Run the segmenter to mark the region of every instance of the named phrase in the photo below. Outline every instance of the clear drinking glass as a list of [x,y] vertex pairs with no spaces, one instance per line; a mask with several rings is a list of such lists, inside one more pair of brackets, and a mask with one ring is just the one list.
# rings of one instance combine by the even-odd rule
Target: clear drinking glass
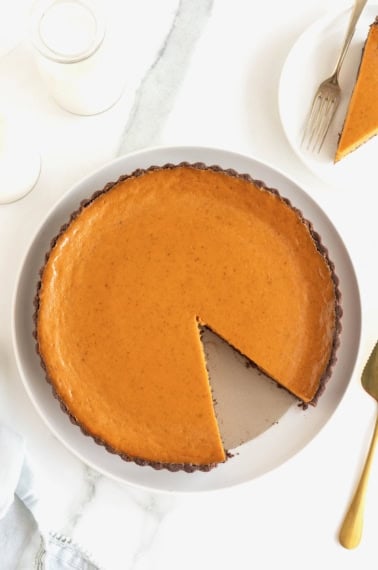
[[50,0],[37,3],[33,11],[32,18],[31,36],[34,47],[38,67],[49,90],[59,105],[70,112],[82,115],[90,115],[99,113],[111,107],[121,96],[125,82],[125,72],[121,64],[120,52],[117,38],[107,26],[106,15],[100,4],[92,0]]
[[0,116],[0,204],[6,204],[17,201],[31,191],[35,185],[39,177],[41,165],[41,161],[40,154],[29,139],[24,127],[13,118],[4,114]]

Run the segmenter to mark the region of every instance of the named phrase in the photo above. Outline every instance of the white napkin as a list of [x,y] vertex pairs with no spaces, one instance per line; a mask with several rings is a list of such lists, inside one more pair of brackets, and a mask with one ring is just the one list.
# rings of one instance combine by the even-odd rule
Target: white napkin
[[98,566],[94,563],[90,556],[68,538],[60,534],[45,530],[38,520],[37,509],[38,500],[33,485],[33,475],[27,463],[25,455],[25,447],[23,439],[11,429],[0,424],[0,540],[1,568],[20,568],[19,559],[23,546],[23,534],[32,535],[39,538],[40,545],[35,560],[34,566],[36,570],[99,570]]

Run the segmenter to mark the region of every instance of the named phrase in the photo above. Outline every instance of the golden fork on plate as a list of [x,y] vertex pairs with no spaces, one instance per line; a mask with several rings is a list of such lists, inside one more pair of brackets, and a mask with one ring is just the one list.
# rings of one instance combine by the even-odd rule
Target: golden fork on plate
[[[349,508],[344,519],[339,535],[340,543],[346,548],[351,549],[357,547],[360,541],[362,535],[363,519],[363,514],[369,474],[376,445],[378,442],[378,414],[377,416],[374,431],[360,480]],[[363,370],[361,380],[362,385],[366,392],[374,398],[378,403],[378,342],[377,342]]]
[[329,128],[340,101],[341,95],[341,89],[339,83],[339,74],[356,27],[357,22],[363,9],[368,0],[355,0],[346,35],[335,69],[331,76],[322,82],[317,89],[305,127],[302,140],[302,147],[313,152],[319,152],[323,144]]

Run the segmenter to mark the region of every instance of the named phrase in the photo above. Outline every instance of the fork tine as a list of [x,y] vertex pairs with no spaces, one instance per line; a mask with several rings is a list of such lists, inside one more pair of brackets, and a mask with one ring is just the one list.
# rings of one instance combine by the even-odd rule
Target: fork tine
[[316,125],[314,126],[310,142],[309,143],[313,152],[317,150],[319,153],[320,145],[320,140],[322,140],[324,131],[327,127],[327,122],[329,110],[330,102],[327,96],[323,96],[320,103],[319,108],[318,116]]
[[323,117],[325,100],[321,93],[318,93],[316,97],[316,114],[315,114],[312,122],[310,135],[308,140],[307,149],[311,149],[313,151],[317,141],[319,128]]
[[319,152],[323,144],[335,111],[336,110],[337,98],[333,94],[327,93],[325,94],[320,91],[318,91],[315,96],[308,119],[307,120],[301,144],[306,150],[315,151]]
[[331,123],[334,113],[336,109],[336,97],[332,97],[328,99],[328,104],[324,112],[323,119],[321,126],[319,129],[318,138],[318,145],[317,152],[319,152],[323,144]]
[[309,115],[306,122],[305,127],[302,138],[301,146],[306,148],[308,151],[314,128],[314,124],[316,124],[316,117],[318,116],[320,103],[319,98],[319,93],[316,93],[310,111]]
[[316,94],[314,98],[310,113],[307,121],[302,141],[304,145],[306,150],[313,150],[316,145],[317,138],[318,138],[317,134],[319,129],[320,124],[322,120],[324,105],[324,95],[320,89]]

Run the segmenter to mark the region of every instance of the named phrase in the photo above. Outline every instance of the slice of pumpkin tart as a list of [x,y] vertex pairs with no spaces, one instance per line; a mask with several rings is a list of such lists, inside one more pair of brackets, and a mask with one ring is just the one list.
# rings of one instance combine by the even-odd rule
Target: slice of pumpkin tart
[[339,161],[355,150],[378,133],[378,17],[370,27],[368,35],[365,44],[356,81],[348,107],[347,112],[335,155],[335,162]]

